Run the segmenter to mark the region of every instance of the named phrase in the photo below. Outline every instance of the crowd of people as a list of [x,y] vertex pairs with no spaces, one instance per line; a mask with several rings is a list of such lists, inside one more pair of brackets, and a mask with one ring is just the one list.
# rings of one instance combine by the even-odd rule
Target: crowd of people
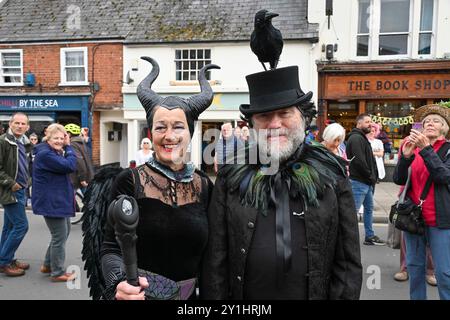
[[51,280],[55,282],[65,282],[74,278],[76,274],[69,274],[65,272],[65,244],[70,232],[70,217],[75,216],[75,204],[74,195],[76,189],[85,190],[94,175],[94,170],[87,144],[89,138],[87,128],[81,129],[78,125],[71,123],[64,126],[60,124],[52,124],[45,128],[43,138],[40,144],[37,133],[25,134],[29,129],[29,118],[25,113],[17,112],[11,116],[7,132],[0,136],[0,175],[2,179],[0,190],[0,202],[4,209],[4,216],[0,247],[0,272],[12,277],[23,276],[30,267],[28,263],[16,259],[15,254],[28,230],[28,220],[26,214],[27,199],[31,201],[32,210],[34,214],[43,216],[50,233],[51,239],[45,254],[40,271],[45,274],[49,274]]
[[[301,90],[296,66],[255,73],[246,77],[251,103],[240,105],[240,111],[247,126],[222,125],[220,137],[215,145],[214,163],[217,176],[214,184],[208,176],[187,160],[189,145],[194,132],[194,123],[212,102],[213,92],[205,76],[206,71],[219,66],[207,65],[198,73],[201,93],[186,99],[174,96],[162,98],[150,88],[158,75],[159,67],[154,59],[146,57],[153,69],[138,87],[137,94],[145,110],[151,137],[143,139],[136,157],[136,167],[124,169],[115,179],[110,194],[110,202],[122,195],[134,197],[139,209],[136,250],[139,281],[131,285],[127,278],[123,252],[112,219],[107,219],[99,259],[105,282],[104,299],[146,299],[157,291],[151,282],[155,275],[176,282],[182,299],[232,299],[236,300],[295,299],[359,299],[362,285],[362,268],[357,213],[363,205],[364,237],[362,243],[368,246],[385,245],[385,241],[376,235],[373,228],[374,191],[378,182],[386,176],[382,159],[389,143],[368,114],[360,114],[355,120],[355,128],[347,134],[339,123],[330,123],[323,130],[312,124],[317,111],[311,101],[312,93]],[[43,216],[52,237],[40,269],[56,282],[72,280],[76,275],[64,272],[65,244],[70,232],[70,217],[75,214],[74,191],[88,187],[95,174],[86,147],[88,134],[75,124],[49,126],[42,142],[37,144],[37,135],[25,136],[29,126],[27,114],[17,113],[11,117],[8,131],[0,137],[0,201],[4,208],[4,220],[0,248],[0,271],[9,276],[23,276],[30,265],[16,259],[15,252],[29,229],[25,212],[27,189],[31,184],[32,213]],[[394,182],[405,187],[413,203],[423,203],[423,215],[426,225],[425,236],[403,233],[404,241],[402,268],[410,282],[410,299],[426,299],[427,253],[433,258],[435,282],[441,299],[450,299],[450,214],[448,207],[450,200],[450,151],[441,155],[443,148],[448,148],[450,109],[437,105],[426,105],[416,111],[415,116],[423,125],[423,131],[413,130],[404,141],[394,175]],[[428,179],[432,182],[428,196],[421,200],[422,189]],[[245,162],[239,162],[239,150],[244,150]],[[257,156],[250,160],[253,151]]]

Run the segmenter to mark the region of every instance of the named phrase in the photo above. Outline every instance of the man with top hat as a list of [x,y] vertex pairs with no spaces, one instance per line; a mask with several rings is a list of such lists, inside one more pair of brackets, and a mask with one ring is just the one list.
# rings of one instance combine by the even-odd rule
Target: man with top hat
[[249,87],[250,104],[240,105],[240,112],[255,132],[256,141],[249,143],[249,161],[225,165],[219,170],[208,212],[209,238],[203,265],[200,286],[204,299],[287,299],[291,300],[320,299],[359,299],[362,275],[358,227],[351,187],[346,174],[346,161],[330,153],[321,145],[309,145],[305,143],[305,130],[317,112],[311,100],[312,92],[304,93],[300,87],[298,66],[291,66],[248,75],[246,79]]

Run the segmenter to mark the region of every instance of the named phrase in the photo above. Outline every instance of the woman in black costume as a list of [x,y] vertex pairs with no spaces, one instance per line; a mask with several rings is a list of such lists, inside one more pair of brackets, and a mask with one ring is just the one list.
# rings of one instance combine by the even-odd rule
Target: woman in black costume
[[[123,170],[114,181],[111,192],[111,200],[122,194],[134,197],[137,201],[139,209],[139,223],[136,231],[138,238],[136,246],[139,272],[141,276],[149,271],[177,282],[181,288],[181,299],[195,299],[195,284],[200,271],[201,261],[208,237],[207,209],[213,182],[202,172],[195,169],[194,164],[185,161],[187,149],[194,131],[194,123],[202,112],[212,103],[213,93],[204,73],[209,69],[220,67],[210,64],[200,70],[199,77],[201,92],[186,99],[173,96],[164,98],[156,94],[150,87],[159,74],[159,66],[153,58],[142,57],[153,65],[151,73],[138,86],[137,95],[146,111],[146,116],[151,132],[151,138],[154,149],[154,155],[148,162],[134,169]],[[101,251],[102,270],[106,288],[103,297],[109,299],[146,299],[146,289],[152,286],[147,277],[139,277],[140,287],[132,286],[125,281],[123,264],[120,247],[116,240],[113,227],[109,222],[105,228],[104,239]]]

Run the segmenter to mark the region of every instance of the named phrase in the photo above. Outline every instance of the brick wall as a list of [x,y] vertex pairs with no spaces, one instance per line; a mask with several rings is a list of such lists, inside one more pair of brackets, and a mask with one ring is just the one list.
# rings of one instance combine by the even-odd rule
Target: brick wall
[[99,165],[100,163],[100,112],[96,111],[93,112],[92,131],[92,152],[93,150],[92,158],[94,165]]
[[[25,80],[26,73],[30,71],[35,75],[36,81],[36,87],[0,87],[0,95],[3,93],[33,93],[46,94],[50,95],[60,93],[89,93],[93,94],[90,100],[93,105],[92,133],[93,153],[93,161],[97,166],[100,162],[100,143],[99,124],[100,114],[95,110],[108,109],[118,107],[122,107],[123,103],[122,92],[121,94],[123,71],[123,45],[120,43],[79,43],[75,44],[50,44],[28,45],[0,45],[0,49],[23,49],[23,76]],[[91,92],[91,86],[58,86],[61,81],[60,60],[60,49],[68,47],[88,47],[88,79],[89,83],[97,82],[99,85],[99,92]]]

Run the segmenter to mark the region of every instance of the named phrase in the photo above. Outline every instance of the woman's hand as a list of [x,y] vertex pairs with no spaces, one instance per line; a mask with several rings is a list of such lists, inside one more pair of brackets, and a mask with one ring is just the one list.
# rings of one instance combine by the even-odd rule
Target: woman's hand
[[147,279],[144,277],[139,277],[139,287],[130,285],[125,281],[120,282],[117,286],[116,290],[116,294],[115,298],[118,300],[145,300],[144,290],[143,289],[147,288],[149,285]]
[[63,141],[64,146],[70,145],[70,138],[69,134],[66,133],[64,137],[64,143]]
[[410,140],[421,150],[427,146],[430,145],[430,142],[428,138],[422,133],[421,132],[414,129],[411,129],[410,136]]
[[410,139],[410,137],[407,137],[406,140],[405,144],[403,146],[402,151],[402,155],[406,158],[410,158],[414,153],[414,149],[415,151],[416,146]]

